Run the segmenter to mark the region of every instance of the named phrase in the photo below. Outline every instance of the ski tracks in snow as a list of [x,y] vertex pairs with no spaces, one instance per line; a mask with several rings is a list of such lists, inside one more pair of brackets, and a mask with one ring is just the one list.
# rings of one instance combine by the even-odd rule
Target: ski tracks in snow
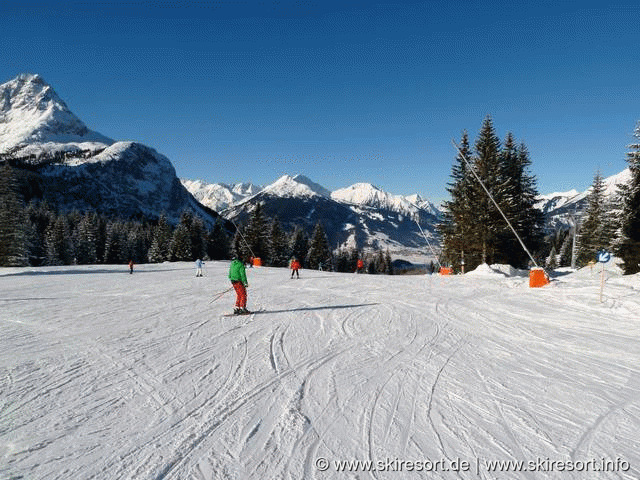
[[[253,269],[251,275],[250,305],[265,306],[259,314],[245,317],[222,317],[233,301],[230,296],[210,305],[207,294],[221,290],[214,278],[226,279],[227,264],[211,262],[208,279],[174,281],[182,271],[166,264],[139,275],[84,275],[81,288],[77,275],[18,277],[7,291],[12,299],[26,285],[37,290],[49,303],[8,302],[3,306],[0,345],[12,348],[0,365],[0,414],[12,423],[0,425],[0,454],[12,470],[0,465],[0,474],[12,477],[97,479],[277,479],[282,480],[344,478],[349,474],[317,471],[315,460],[321,456],[331,460],[422,460],[490,458],[500,460],[538,455],[585,460],[585,456],[625,454],[632,463],[640,463],[634,449],[640,430],[639,380],[633,361],[640,355],[628,332],[637,330],[632,317],[634,300],[621,296],[602,306],[589,303],[590,289],[532,290],[469,278],[360,276],[306,272],[304,280],[290,282],[286,269]],[[355,478],[391,479],[403,477],[399,472],[354,472]],[[59,283],[74,294],[61,296]],[[92,306],[78,315],[80,303]],[[508,478],[528,478],[520,472]],[[600,307],[600,318],[591,312]],[[494,478],[481,471],[480,478]],[[618,344],[626,340],[626,352]]]

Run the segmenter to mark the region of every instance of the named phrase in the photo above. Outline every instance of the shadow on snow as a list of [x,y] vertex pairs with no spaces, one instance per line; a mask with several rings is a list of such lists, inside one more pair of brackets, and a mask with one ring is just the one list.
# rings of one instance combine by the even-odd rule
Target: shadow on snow
[[306,311],[310,311],[332,309],[341,309],[354,308],[366,306],[378,305],[378,303],[364,303],[362,304],[340,305],[335,305],[312,307],[304,307],[288,309],[276,310],[260,310],[254,313],[260,314],[265,313],[282,313],[289,312]]

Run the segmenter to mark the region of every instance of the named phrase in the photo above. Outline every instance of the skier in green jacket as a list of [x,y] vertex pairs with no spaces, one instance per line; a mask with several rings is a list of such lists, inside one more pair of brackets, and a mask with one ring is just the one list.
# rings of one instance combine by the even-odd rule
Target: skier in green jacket
[[251,313],[246,309],[247,297],[247,293],[246,289],[248,285],[246,274],[245,265],[243,261],[237,256],[231,263],[228,276],[236,293],[236,301],[234,309],[234,314],[246,314]]

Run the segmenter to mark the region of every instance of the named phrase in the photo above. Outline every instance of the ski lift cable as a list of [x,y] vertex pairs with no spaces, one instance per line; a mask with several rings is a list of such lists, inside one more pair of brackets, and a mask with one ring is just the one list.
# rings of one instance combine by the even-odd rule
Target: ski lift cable
[[452,138],[452,143],[461,156],[465,163],[476,179],[480,184],[495,206],[508,225],[511,230],[514,234],[522,247],[529,257],[533,263],[535,267],[540,268],[537,263],[516,231],[496,201],[480,178],[471,164],[467,158]]
[[[428,239],[428,238],[416,218],[414,218],[414,220],[425,240],[437,263],[439,268],[443,265],[439,262],[439,257],[437,253],[436,253]],[[418,210],[420,210],[420,207],[419,207],[412,202],[408,200],[407,200],[410,205],[411,205]]]
[[418,219],[414,219],[422,234],[426,241],[428,246],[437,262],[439,268],[442,266],[439,260],[438,256],[432,247],[425,233],[417,220]]
[[251,253],[253,258],[257,258],[255,254],[246,240],[242,232],[232,219],[228,219],[234,226],[236,229],[236,230],[240,235],[243,241]]

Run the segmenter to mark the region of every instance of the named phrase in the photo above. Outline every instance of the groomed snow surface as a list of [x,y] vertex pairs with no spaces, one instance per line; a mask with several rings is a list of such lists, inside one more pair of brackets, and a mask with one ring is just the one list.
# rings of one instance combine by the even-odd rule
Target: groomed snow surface
[[[599,267],[560,274],[547,288],[529,289],[527,277],[499,268],[483,268],[481,274],[458,276],[373,276],[301,270],[301,279],[290,279],[288,269],[249,268],[249,308],[260,310],[252,316],[222,316],[232,310],[234,295],[230,291],[212,303],[215,294],[228,288],[228,262],[207,262],[203,278],[196,278],[193,264],[137,265],[132,276],[125,265],[5,269],[0,272],[0,479],[364,479],[452,478],[473,479],[638,479],[640,475],[640,276],[623,277],[614,269],[608,270],[601,303]],[[525,461],[501,466],[512,471],[492,472],[490,461]]]

